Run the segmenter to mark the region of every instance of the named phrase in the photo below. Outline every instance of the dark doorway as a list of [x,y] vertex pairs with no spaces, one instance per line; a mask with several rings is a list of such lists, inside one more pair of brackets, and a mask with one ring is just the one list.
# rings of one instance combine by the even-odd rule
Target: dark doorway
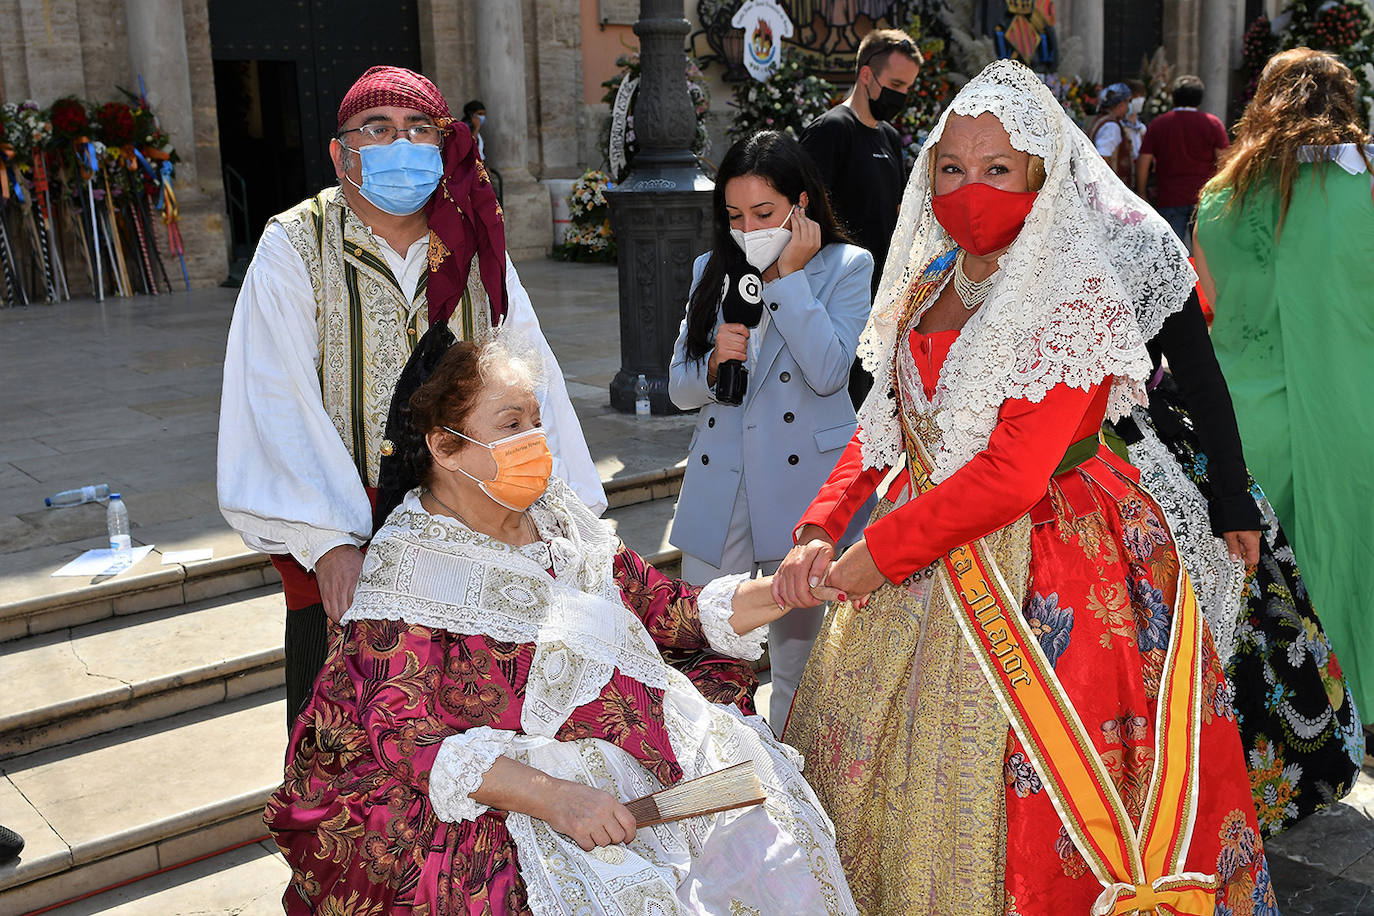
[[343,94],[367,67],[383,63],[420,69],[417,0],[388,0],[384,3],[341,0],[208,0],[222,158],[236,260],[249,256],[268,218],[336,180],[326,147],[336,128],[336,111]]
[[1163,44],[1163,20],[1164,4],[1160,2],[1141,2],[1137,0],[1106,0],[1104,12],[1103,84],[1141,77],[1143,62]]

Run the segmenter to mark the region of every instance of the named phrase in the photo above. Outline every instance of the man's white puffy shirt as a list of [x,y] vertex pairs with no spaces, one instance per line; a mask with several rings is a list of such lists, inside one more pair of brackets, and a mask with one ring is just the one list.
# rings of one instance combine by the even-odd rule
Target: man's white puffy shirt
[[[371,507],[357,468],[323,406],[319,375],[319,352],[315,297],[307,268],[282,227],[274,221],[263,234],[237,300],[227,343],[218,446],[218,495],[222,514],[250,548],[267,553],[290,553],[308,570],[328,550],[344,544],[363,545],[372,533]],[[558,364],[542,333],[531,302],[508,256],[505,271],[509,307],[501,328],[513,348],[526,347],[543,357],[543,380],[536,394],[554,461],[553,473],[567,481],[594,513],[605,511],[607,501]],[[400,255],[378,236],[376,245],[409,300],[427,267],[428,234]]]

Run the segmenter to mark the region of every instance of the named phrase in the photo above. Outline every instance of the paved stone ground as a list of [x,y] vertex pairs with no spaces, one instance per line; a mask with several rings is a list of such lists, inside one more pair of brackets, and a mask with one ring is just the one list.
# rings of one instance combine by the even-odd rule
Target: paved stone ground
[[[235,291],[214,289],[152,299],[78,301],[57,306],[0,311],[0,601],[54,586],[47,573],[105,536],[103,506],[45,511],[42,498],[64,488],[107,481],[129,500],[135,537],[155,530],[160,547],[212,543],[236,550],[236,540],[217,513],[214,488],[214,460],[222,353]],[[532,260],[518,266],[558,359],[603,479],[675,465],[686,453],[692,417],[634,418],[611,410],[606,388],[619,363],[615,269]],[[1374,914],[1374,770],[1368,768],[1352,796],[1330,812],[1314,816],[1268,846],[1272,873],[1285,914]],[[222,874],[196,865],[136,884],[123,893],[63,910],[70,913],[178,913],[193,898],[195,913],[277,913],[282,864],[269,848],[249,846],[234,855]],[[261,881],[273,885],[270,894],[244,890]]]

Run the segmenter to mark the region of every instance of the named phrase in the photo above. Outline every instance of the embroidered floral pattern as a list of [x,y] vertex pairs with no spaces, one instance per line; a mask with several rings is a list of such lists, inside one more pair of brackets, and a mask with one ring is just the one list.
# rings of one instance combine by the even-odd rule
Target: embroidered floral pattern
[[[1274,837],[1297,819],[1329,806],[1348,792],[1364,759],[1364,739],[1359,716],[1336,659],[1310,602],[1290,544],[1262,490],[1251,480],[1251,494],[1260,508],[1263,521],[1260,562],[1245,582],[1236,615],[1234,650],[1226,664],[1226,678],[1209,681],[1204,698],[1204,716],[1220,715],[1222,705],[1230,705],[1238,723],[1250,770],[1250,779],[1262,835]],[[1212,497],[1205,453],[1201,452],[1190,418],[1175,392],[1167,384],[1152,392],[1150,414],[1160,418],[1159,427],[1177,430],[1176,436],[1164,442],[1203,500]]]
[[1073,624],[1073,608],[1059,606],[1059,597],[1056,592],[1044,597],[1037,593],[1032,595],[1025,612],[1027,622],[1039,641],[1052,668],[1068,647]]
[[1020,797],[1025,797],[1031,794],[1043,791],[1043,786],[1033,767],[1023,753],[1018,751],[1009,755],[1004,765],[1004,782]]

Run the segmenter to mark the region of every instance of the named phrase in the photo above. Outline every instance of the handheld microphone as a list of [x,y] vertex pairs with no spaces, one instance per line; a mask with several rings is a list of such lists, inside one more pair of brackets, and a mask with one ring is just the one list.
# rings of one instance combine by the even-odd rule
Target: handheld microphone
[[[762,281],[759,273],[746,262],[727,273],[722,300],[722,315],[724,322],[742,324],[752,329],[757,327],[762,317]],[[716,400],[721,404],[742,405],[748,386],[748,371],[742,361],[733,359],[721,362],[717,369],[717,379],[714,390]]]

